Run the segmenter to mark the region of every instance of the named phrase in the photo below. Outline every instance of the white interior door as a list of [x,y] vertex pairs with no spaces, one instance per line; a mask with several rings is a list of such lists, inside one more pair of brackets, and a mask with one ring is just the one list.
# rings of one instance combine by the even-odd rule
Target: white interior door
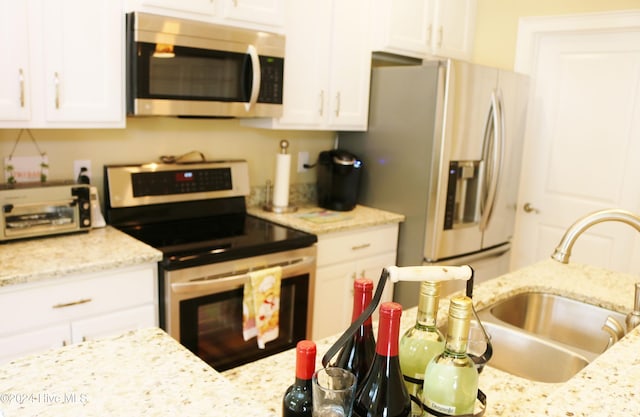
[[[532,79],[513,255],[512,268],[518,268],[549,257],[565,231],[579,217],[597,210],[616,207],[640,213],[640,48],[640,33],[637,19],[634,28],[585,29],[539,33],[531,44],[531,55],[520,61],[529,65]],[[595,265],[615,270],[640,274],[640,234],[625,224],[609,222],[594,226],[580,237],[574,247],[571,262]],[[525,212],[524,205],[528,203],[531,208]]]

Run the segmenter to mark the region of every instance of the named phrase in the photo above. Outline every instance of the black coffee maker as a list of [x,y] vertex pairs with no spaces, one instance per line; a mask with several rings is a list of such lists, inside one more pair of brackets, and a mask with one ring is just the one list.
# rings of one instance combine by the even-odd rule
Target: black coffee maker
[[334,150],[324,151],[319,154],[318,162],[317,181],[318,203],[320,207],[332,210],[341,211],[348,211],[355,208],[360,178],[360,173],[362,169],[362,162],[354,155],[347,151],[335,149]]

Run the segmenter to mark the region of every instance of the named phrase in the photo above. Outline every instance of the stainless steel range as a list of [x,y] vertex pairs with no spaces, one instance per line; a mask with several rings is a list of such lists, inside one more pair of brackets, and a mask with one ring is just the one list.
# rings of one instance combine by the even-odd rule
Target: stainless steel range
[[[316,236],[281,226],[246,214],[245,196],[250,193],[247,161],[233,160],[178,164],[157,164],[105,166],[105,214],[109,224],[163,252],[163,259],[159,264],[160,324],[169,334],[218,370],[225,370],[294,347],[296,343],[311,334],[311,317],[316,259]],[[250,272],[277,265],[282,266],[279,327],[279,338],[266,344],[266,349],[258,349],[255,339],[244,341],[242,334],[242,309],[243,287]]]

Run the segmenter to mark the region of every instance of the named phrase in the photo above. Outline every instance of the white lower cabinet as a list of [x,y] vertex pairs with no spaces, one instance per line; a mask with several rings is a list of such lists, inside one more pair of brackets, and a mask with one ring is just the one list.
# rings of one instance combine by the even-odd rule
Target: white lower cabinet
[[17,357],[96,338],[115,335],[139,328],[158,325],[157,298],[157,264],[153,263],[135,267],[116,269],[105,272],[78,275],[59,279],[0,288],[0,317],[4,317],[0,324],[0,363],[6,362]]
[[[312,338],[316,340],[342,332],[351,324],[353,303],[353,283],[355,279],[363,277],[371,279],[377,287],[382,268],[396,264],[398,224],[385,225],[322,235],[318,236],[318,256],[314,297],[313,330]],[[393,300],[393,284],[387,281],[381,302]],[[377,319],[377,312],[372,316]]]

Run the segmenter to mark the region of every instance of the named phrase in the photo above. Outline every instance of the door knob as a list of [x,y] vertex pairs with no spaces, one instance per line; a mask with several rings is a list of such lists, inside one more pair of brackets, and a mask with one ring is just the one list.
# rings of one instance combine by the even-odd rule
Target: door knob
[[536,208],[534,207],[529,203],[525,203],[523,207],[524,211],[527,213],[532,213],[532,212],[537,214],[541,212]]

